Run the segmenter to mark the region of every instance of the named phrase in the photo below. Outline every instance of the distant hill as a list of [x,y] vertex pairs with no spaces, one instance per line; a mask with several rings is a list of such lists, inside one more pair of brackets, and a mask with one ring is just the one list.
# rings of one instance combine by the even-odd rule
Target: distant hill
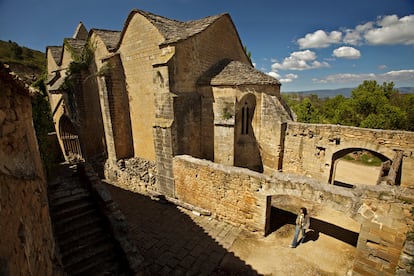
[[[332,98],[338,95],[342,95],[347,98],[351,97],[351,93],[354,88],[341,88],[337,89],[330,89],[310,90],[306,91],[290,92],[283,92],[287,94],[291,93],[295,93],[299,94],[303,96],[313,95],[317,95],[320,98]],[[400,93],[405,94],[410,93],[414,93],[414,87],[399,87],[397,88],[396,88]]]
[[11,70],[17,74],[21,78],[29,84],[35,81],[40,75],[46,71],[46,58],[44,53],[39,51],[34,50],[29,48],[20,46],[16,42],[8,41],[8,42],[0,40],[0,62],[4,63],[9,65]]

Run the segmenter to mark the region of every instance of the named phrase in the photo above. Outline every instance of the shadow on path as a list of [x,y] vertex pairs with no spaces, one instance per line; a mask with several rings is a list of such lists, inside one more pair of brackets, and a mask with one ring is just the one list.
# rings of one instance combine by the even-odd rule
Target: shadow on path
[[[319,233],[323,233],[336,239],[356,247],[358,239],[359,233],[349,230],[328,222],[310,217],[310,229],[306,235],[305,242],[311,240],[316,241],[319,237]],[[274,207],[271,208],[270,232],[276,231],[283,226],[287,224],[295,225],[296,214]]]
[[181,211],[174,205],[165,202],[152,200],[151,198],[119,188],[110,184],[104,183],[107,188],[125,216],[129,226],[130,236],[144,257],[147,270],[153,275],[257,275],[259,274],[242,260],[224,248],[211,237],[186,214]]

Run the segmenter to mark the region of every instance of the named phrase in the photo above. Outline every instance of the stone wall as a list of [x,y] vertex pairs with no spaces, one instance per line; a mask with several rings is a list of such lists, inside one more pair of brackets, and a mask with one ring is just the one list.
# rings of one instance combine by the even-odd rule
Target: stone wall
[[233,223],[241,225],[252,231],[266,233],[269,222],[270,205],[269,198],[275,195],[288,195],[334,209],[355,220],[361,225],[355,256],[353,269],[355,275],[379,274],[388,275],[393,275],[398,268],[408,272],[412,268],[412,264],[407,264],[407,259],[412,258],[410,249],[411,240],[406,240],[414,224],[414,193],[412,189],[394,186],[368,186],[349,189],[322,183],[310,178],[282,173],[276,173],[270,177],[244,169],[221,165],[187,156],[176,156],[174,160],[174,176],[176,191],[176,197],[180,200],[207,210],[218,217]]
[[266,219],[267,201],[266,195],[258,193],[262,185],[262,180],[259,174],[245,169],[222,165],[207,161],[193,158],[189,156],[179,156],[174,158],[174,176],[177,199],[190,204],[210,211],[219,218],[238,225],[244,225],[248,230],[264,233]]
[[103,112],[103,120],[108,154],[108,158],[115,160],[126,158],[130,158],[134,156],[133,140],[132,135],[130,112],[128,98],[128,94],[125,85],[125,77],[121,61],[119,55],[115,55],[108,60],[104,65],[103,70],[105,70],[104,76],[101,80],[100,91],[101,104]]
[[370,150],[381,154],[389,159],[393,160],[397,150],[403,151],[402,173],[401,186],[412,186],[414,182],[414,132],[382,130],[376,129],[368,129],[335,125],[308,124],[289,122],[287,126],[284,146],[283,167],[283,172],[291,172],[312,177],[326,183],[329,183],[331,168],[334,164],[333,155],[342,150],[352,148],[358,149],[358,148]]
[[138,13],[132,13],[128,19],[119,49],[121,56],[121,60],[124,68],[126,84],[129,100],[132,131],[135,157],[139,157],[148,160],[155,161],[156,157],[154,146],[153,133],[153,127],[155,119],[155,92],[153,81],[153,76],[152,65],[157,62],[161,52],[159,45],[164,39],[159,32],[145,17]]
[[55,246],[53,237],[48,205],[46,182],[33,126],[32,117],[31,99],[29,93],[29,89],[0,63],[0,207],[0,275],[61,275],[62,271],[57,268]]

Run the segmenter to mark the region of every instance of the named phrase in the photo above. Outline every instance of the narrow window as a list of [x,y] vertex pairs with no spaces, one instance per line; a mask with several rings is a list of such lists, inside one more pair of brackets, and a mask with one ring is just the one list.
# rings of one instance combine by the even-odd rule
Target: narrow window
[[[243,106],[245,107],[242,107],[242,123],[241,134],[244,135],[248,135],[249,131],[249,108],[247,106]],[[246,105],[248,104],[246,103],[245,103]]]

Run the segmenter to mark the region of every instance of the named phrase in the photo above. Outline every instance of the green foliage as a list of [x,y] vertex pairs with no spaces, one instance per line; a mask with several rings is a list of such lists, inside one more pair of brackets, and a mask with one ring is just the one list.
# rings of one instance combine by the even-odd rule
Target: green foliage
[[284,99],[292,109],[298,116],[297,119],[300,122],[311,123],[320,123],[337,124],[367,128],[401,130],[414,131],[414,94],[401,94],[395,89],[392,82],[380,85],[375,81],[365,81],[352,91],[351,99],[340,95],[333,98],[320,99],[315,95],[311,95],[307,97],[299,96],[294,94],[287,96],[284,95]]
[[247,45],[243,46],[244,50],[248,57],[251,62],[251,52],[247,50],[247,46],[245,46]]
[[24,47],[19,46],[16,42],[8,41],[8,42],[0,40],[0,61],[4,63],[16,63],[24,65],[33,68],[39,69],[39,71],[44,71],[46,66],[46,61],[45,54],[39,51],[37,51]]
[[50,147],[48,137],[48,133],[54,131],[53,122],[50,107],[46,90],[45,80],[45,76],[41,77],[32,85],[39,90],[39,93],[33,98],[32,102],[33,118],[33,122],[35,129],[40,152],[41,158],[45,167],[47,174],[50,174],[54,161],[53,157],[49,150]]
[[94,56],[95,47],[92,46],[90,42],[89,42],[79,51],[71,46],[70,44],[65,41],[65,44],[66,48],[70,51],[73,61],[69,64],[68,73],[69,76],[80,72],[83,70],[88,70],[90,64],[92,63]]
[[310,99],[306,98],[300,104],[295,107],[296,110],[294,110],[296,113],[298,121],[304,122],[307,123],[318,123],[321,121],[322,117],[318,108],[315,107],[315,106]]

